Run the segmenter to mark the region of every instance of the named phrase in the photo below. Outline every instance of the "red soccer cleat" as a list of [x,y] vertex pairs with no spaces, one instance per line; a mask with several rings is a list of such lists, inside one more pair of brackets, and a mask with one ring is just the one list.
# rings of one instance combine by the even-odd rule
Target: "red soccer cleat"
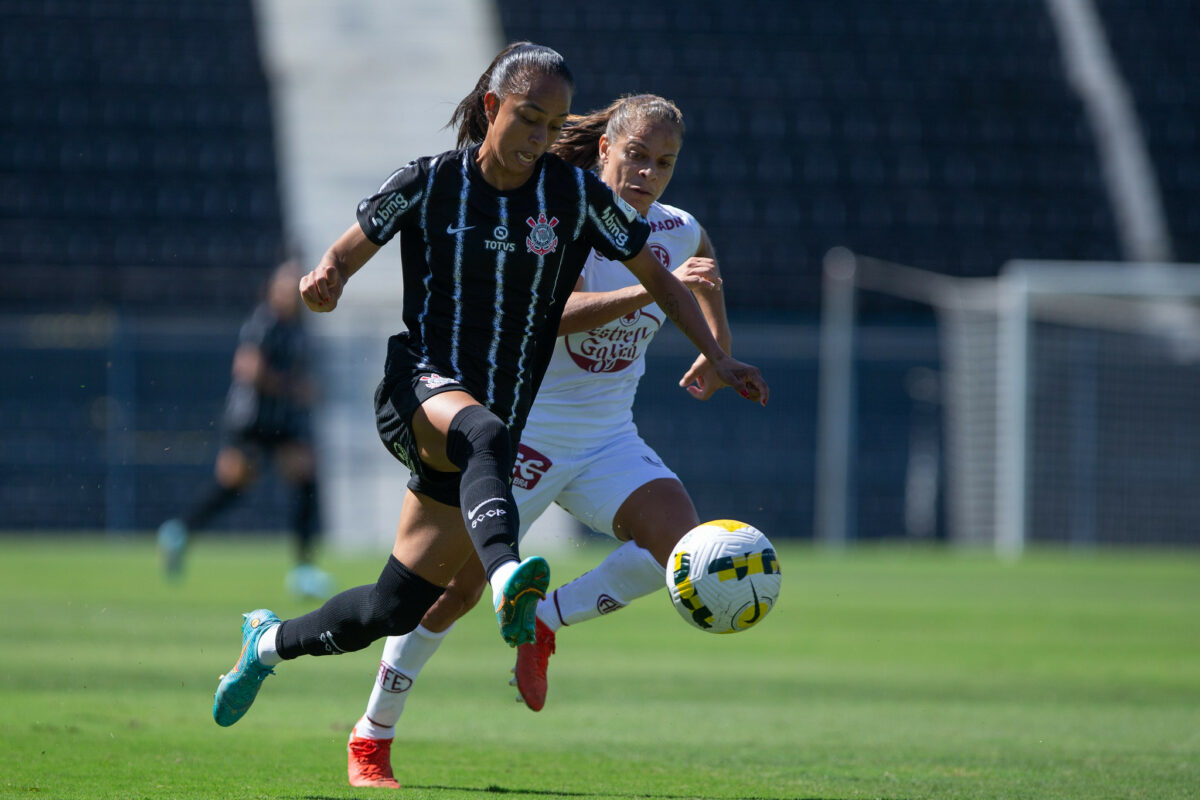
[[374,739],[356,736],[352,730],[348,744],[348,778],[351,786],[364,787],[400,788],[400,784],[394,777],[390,761],[390,751],[393,739]]
[[535,641],[530,644],[518,645],[516,664],[514,670],[517,688],[526,705],[533,711],[539,711],[544,707],[547,691],[547,669],[549,657],[555,653],[555,633],[539,619],[537,619]]

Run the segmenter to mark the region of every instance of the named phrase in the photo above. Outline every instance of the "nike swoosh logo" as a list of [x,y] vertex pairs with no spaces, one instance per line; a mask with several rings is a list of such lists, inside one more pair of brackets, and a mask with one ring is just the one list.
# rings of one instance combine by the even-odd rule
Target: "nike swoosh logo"
[[472,229],[477,226],[471,226],[455,227],[449,224],[445,232],[450,235],[455,235],[462,232]]
[[489,503],[498,501],[503,502],[505,498],[495,497],[484,501],[479,504],[474,508],[468,511],[467,519],[472,521],[478,510]]
[[745,622],[749,626],[756,622],[761,616],[760,604],[753,583],[751,583],[752,592],[755,606],[755,612],[753,617]]

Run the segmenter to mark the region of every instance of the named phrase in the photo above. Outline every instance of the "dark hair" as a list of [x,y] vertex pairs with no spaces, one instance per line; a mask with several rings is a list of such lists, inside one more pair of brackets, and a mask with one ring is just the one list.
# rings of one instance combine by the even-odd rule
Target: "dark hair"
[[447,127],[457,127],[457,147],[463,147],[483,141],[489,128],[483,101],[484,95],[490,91],[502,100],[508,95],[527,92],[533,79],[542,75],[559,76],[573,90],[575,85],[573,76],[563,57],[551,48],[524,41],[511,44],[499,53],[479,79],[473,91],[458,104]]
[[654,122],[661,122],[675,126],[681,138],[686,130],[682,113],[672,101],[653,94],[623,95],[605,108],[582,115],[573,115],[568,118],[566,127],[551,149],[556,155],[583,169],[591,169],[596,166],[599,156],[599,140],[601,135],[606,135],[610,143],[620,136],[630,134],[637,125]]

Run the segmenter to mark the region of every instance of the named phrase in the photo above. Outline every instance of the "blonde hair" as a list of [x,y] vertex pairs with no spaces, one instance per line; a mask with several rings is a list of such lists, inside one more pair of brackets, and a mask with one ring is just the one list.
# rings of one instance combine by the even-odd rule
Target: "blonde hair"
[[686,130],[682,113],[674,103],[657,95],[649,94],[623,95],[605,108],[582,115],[573,115],[568,118],[566,127],[551,149],[558,156],[571,163],[584,169],[591,169],[596,166],[599,158],[599,140],[601,135],[605,135],[610,143],[622,136],[631,133],[637,126],[652,122],[662,122],[674,127],[682,138]]

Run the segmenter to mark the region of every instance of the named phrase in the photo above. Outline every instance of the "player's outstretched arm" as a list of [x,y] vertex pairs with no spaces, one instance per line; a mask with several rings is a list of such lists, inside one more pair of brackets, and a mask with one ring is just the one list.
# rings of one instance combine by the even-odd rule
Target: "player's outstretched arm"
[[[724,301],[724,280],[711,242],[705,230],[701,229],[701,239],[696,254],[674,272],[691,290],[714,338],[726,353],[732,353],[732,338]],[[680,380],[679,385],[697,399],[706,400],[719,389],[725,385],[705,355],[700,355]],[[699,273],[706,279],[702,282],[690,280],[693,273]]]
[[602,292],[587,292],[576,290],[568,297],[559,326],[558,336],[591,330],[640,309],[649,304],[652,298],[642,285],[636,284],[622,289]]
[[648,248],[644,248],[636,255],[624,263],[646,288],[666,314],[708,359],[720,380],[732,387],[746,398],[765,405],[769,394],[768,386],[756,367],[736,360],[723,349],[714,337],[693,295],[678,278],[663,266]]
[[327,250],[317,267],[301,278],[299,287],[302,298],[309,309],[318,312],[332,311],[336,307],[346,282],[356,272],[379,250],[380,246],[370,241],[356,222]]
[[[724,279],[711,242],[706,232],[702,227],[700,243],[694,256],[686,261],[675,273],[693,293],[713,335],[722,349],[732,354],[732,338],[724,301]],[[691,280],[692,272],[697,274],[696,280]],[[697,268],[692,270],[694,264]]]
[[[651,303],[653,299],[646,287],[639,283],[619,289],[599,292],[580,291],[581,279],[567,301],[558,331],[559,335],[563,335],[591,330],[642,308]],[[674,271],[675,276],[700,298],[702,292],[719,291],[719,271],[714,259],[697,255],[690,258]],[[701,301],[701,308],[718,343],[728,350],[720,330],[728,331],[728,327],[722,323],[724,313],[722,304],[718,313],[711,310]]]

